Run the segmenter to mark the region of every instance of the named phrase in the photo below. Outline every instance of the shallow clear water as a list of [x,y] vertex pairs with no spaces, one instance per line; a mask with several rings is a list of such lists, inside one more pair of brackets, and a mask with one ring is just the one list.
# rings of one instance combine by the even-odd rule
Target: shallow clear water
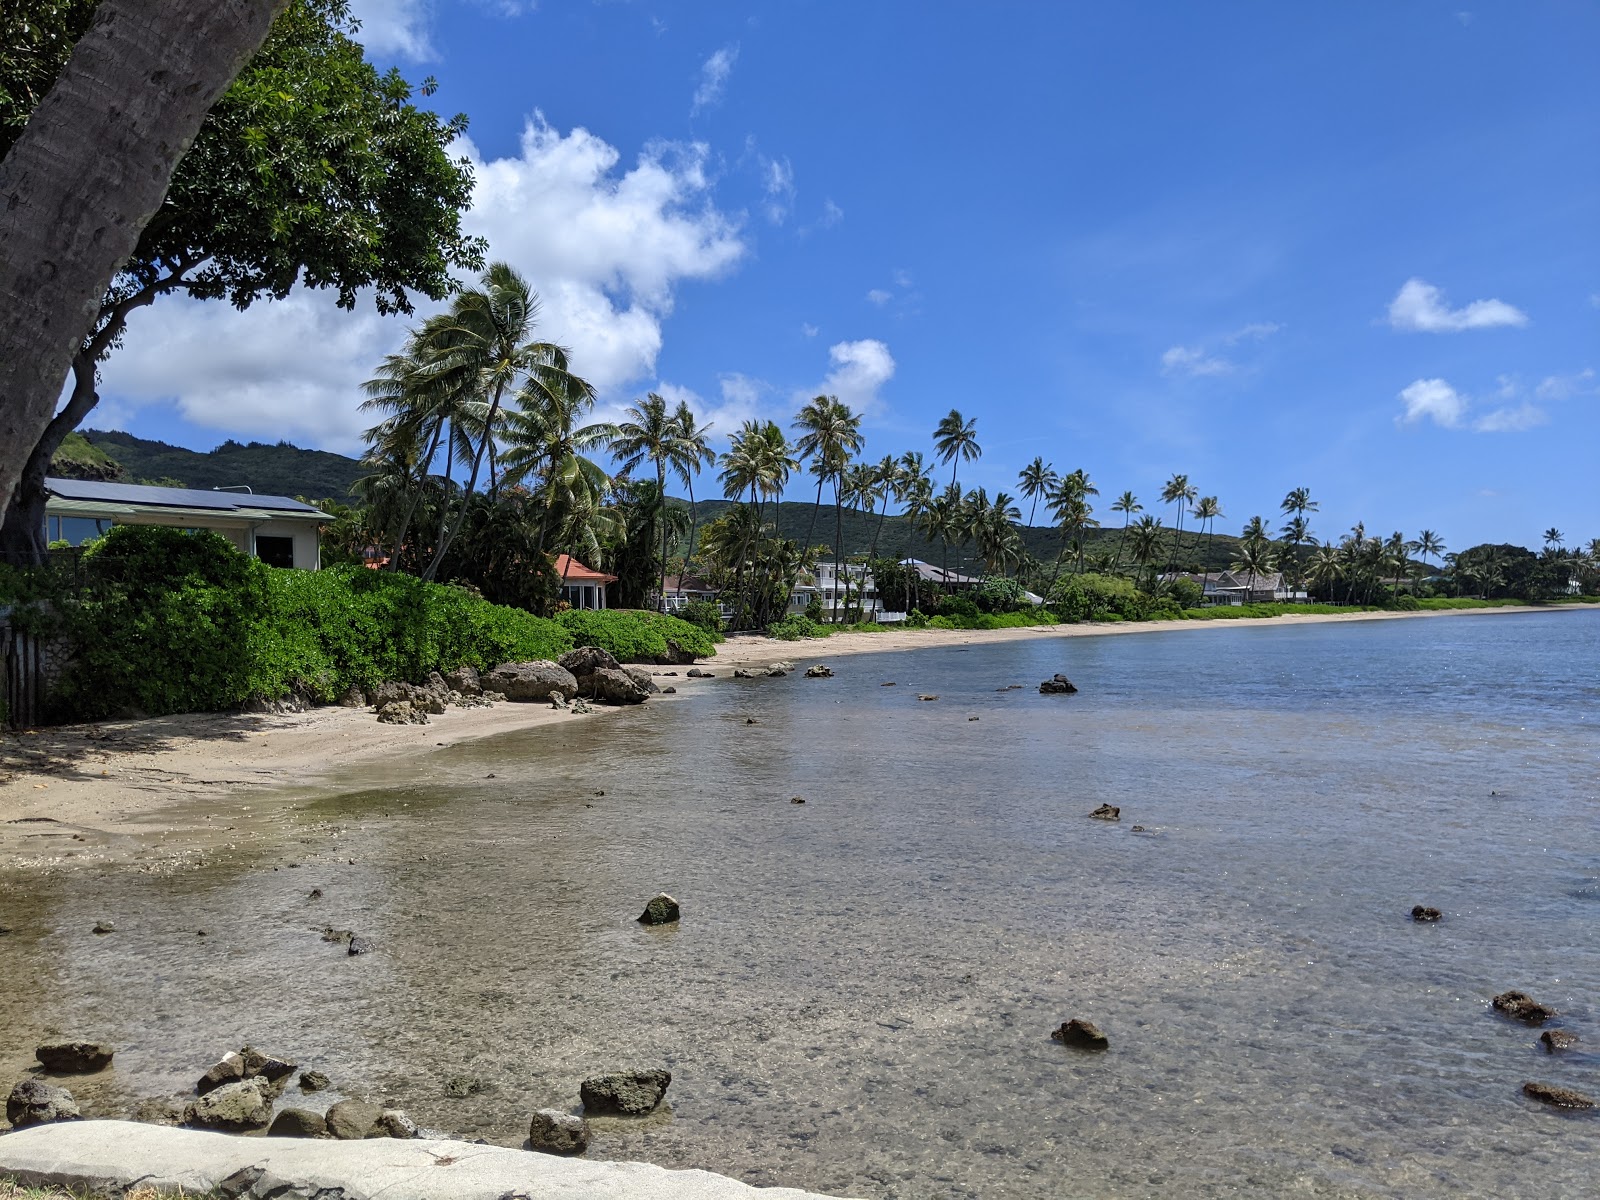
[[[1591,1194],[1600,1160],[1600,1118],[1548,1111],[1519,1094],[1526,1078],[1600,1090],[1600,612],[1164,632],[839,658],[834,679],[718,680],[634,712],[442,750],[404,775],[292,807],[277,848],[171,876],[108,868],[0,884],[0,1063],[19,1071],[46,1028],[105,1036],[122,1047],[114,1070],[76,1089],[100,1112],[185,1089],[220,1050],[248,1041],[323,1069],[349,1091],[395,1100],[425,1125],[516,1145],[535,1106],[573,1107],[587,1071],[637,1057],[666,1059],[674,1071],[671,1118],[601,1129],[591,1151],[861,1197],[1218,1196],[1571,1196]],[[1492,1016],[1488,997],[1515,986],[1556,1007],[1588,1052],[1546,1057],[1533,1031]],[[1107,1030],[1111,1052],[1086,1056],[1048,1041],[1049,1029],[1076,1014]],[[632,920],[660,889],[683,902],[681,926],[646,930]],[[315,932],[328,923],[372,936],[376,952],[352,959]],[[1062,669],[1083,689],[1075,696],[1038,696],[1037,681]],[[480,1079],[490,1090],[452,1100],[445,1080]],[[1413,903],[1443,908],[1442,925],[1413,925]],[[1101,801],[1122,806],[1118,825],[1085,819]],[[118,921],[115,936],[88,933],[102,915]]]

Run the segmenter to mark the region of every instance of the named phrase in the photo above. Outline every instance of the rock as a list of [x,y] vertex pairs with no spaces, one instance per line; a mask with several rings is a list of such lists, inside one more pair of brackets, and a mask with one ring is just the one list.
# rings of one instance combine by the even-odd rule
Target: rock
[[937,701],[940,697],[936,694],[918,694],[917,698],[918,701],[929,702]]
[[453,1098],[466,1098],[473,1095],[491,1093],[494,1089],[494,1085],[488,1081],[472,1077],[457,1076],[447,1079],[443,1088],[445,1096]]
[[378,1125],[390,1138],[401,1139],[413,1139],[419,1136],[419,1128],[403,1110],[387,1109],[382,1111],[378,1119]]
[[298,1066],[294,1062],[268,1054],[247,1046],[240,1051],[245,1067],[244,1078],[264,1077],[271,1086],[274,1096],[280,1095],[287,1085],[290,1076]]
[[369,701],[364,692],[357,685],[352,685],[337,699],[337,704],[342,707],[357,708],[366,707]]
[[790,801],[791,804],[799,805],[803,805],[807,802],[802,796],[793,796]]
[[139,1101],[134,1107],[130,1115],[131,1120],[138,1123],[172,1127],[182,1124],[184,1113],[183,1103],[170,1099],[161,1099],[153,1098]]
[[1524,993],[1512,990],[1495,996],[1492,1001],[1492,1005],[1495,1010],[1509,1017],[1536,1025],[1542,1024],[1551,1017],[1557,1015],[1556,1010],[1540,1004]]
[[592,646],[582,646],[564,654],[559,660],[559,665],[578,678],[600,669],[615,670],[621,666],[610,653],[601,648]]
[[306,1110],[295,1108],[287,1108],[278,1113],[268,1129],[268,1136],[275,1137],[318,1138],[326,1138],[330,1137],[324,1116]]
[[479,680],[486,694],[491,691],[501,693],[511,702],[535,702],[548,700],[552,692],[559,691],[565,696],[572,696],[579,689],[572,671],[547,659],[522,662],[500,664]]
[[391,703],[410,702],[412,690],[411,685],[397,681],[389,681],[381,684],[368,697],[373,707],[378,710]]
[[448,687],[466,696],[477,696],[483,691],[479,673],[474,667],[463,665],[445,674],[444,679]]
[[1092,818],[1110,821],[1120,821],[1120,808],[1106,803],[1103,803],[1088,815]]
[[380,722],[400,725],[429,724],[429,718],[426,713],[415,708],[411,701],[392,701],[380,707],[377,712],[377,718]]
[[1103,1050],[1109,1047],[1109,1039],[1093,1022],[1075,1018],[1064,1023],[1050,1034],[1052,1039],[1074,1048],[1094,1050]]
[[599,668],[579,679],[579,686],[583,696],[610,704],[630,704],[643,702],[649,693],[630,674],[619,668]]
[[785,670],[776,667],[772,667],[767,669],[765,673],[767,677],[785,677],[787,673]]
[[586,1113],[637,1116],[649,1113],[659,1105],[671,1081],[672,1073],[663,1067],[628,1070],[587,1078],[580,1084],[580,1094]]
[[324,927],[321,932],[321,939],[325,942],[347,944],[353,939],[354,935],[352,931],[348,930],[335,929],[331,927]]
[[880,687],[892,687],[897,686],[897,682],[893,681],[886,682],[880,683]]
[[529,1135],[530,1148],[535,1151],[564,1156],[582,1154],[587,1148],[589,1140],[589,1126],[583,1118],[553,1109],[536,1110],[531,1119]]
[[1066,676],[1058,673],[1048,680],[1043,681],[1039,686],[1039,693],[1044,694],[1067,694],[1076,693],[1077,689]]
[[753,670],[743,667],[736,667],[733,671],[733,678],[738,679],[753,679],[758,677],[757,673]]
[[1414,922],[1425,923],[1439,922],[1442,918],[1442,912],[1436,908],[1417,905],[1411,911],[1411,918]]
[[713,678],[714,676],[711,672],[705,671],[696,667],[688,670],[684,675],[688,678]]
[[70,1092],[44,1083],[36,1079],[27,1079],[17,1084],[7,1098],[6,1107],[7,1119],[15,1129],[36,1125],[80,1119],[80,1111]]
[[187,1125],[232,1132],[264,1129],[271,1123],[273,1103],[271,1084],[266,1079],[258,1077],[221,1084],[189,1104],[185,1110],[184,1121]]
[[[446,711],[448,703],[448,692],[421,688],[413,688],[410,703],[413,712],[424,716],[428,714],[439,715]],[[425,720],[415,723],[427,723]]]
[[114,1048],[106,1044],[87,1042],[57,1042],[40,1045],[36,1049],[36,1057],[48,1072],[59,1074],[76,1074],[96,1072],[103,1069],[111,1063],[115,1052]]
[[833,671],[825,665],[821,664],[814,664],[806,669],[803,675],[807,678],[829,678],[833,676]]
[[1596,1107],[1596,1102],[1591,1098],[1573,1090],[1545,1083],[1529,1081],[1522,1085],[1522,1092],[1531,1098],[1553,1106],[1576,1109],[1588,1109]]
[[676,694],[677,690],[675,686],[670,685],[661,689],[661,694]]
[[647,669],[640,667],[631,666],[620,668],[649,695],[658,692],[659,688],[653,681]]
[[781,660],[768,664],[768,671],[775,671],[791,672],[795,670],[795,664],[789,661]]
[[378,1106],[354,1099],[345,1099],[328,1108],[325,1119],[328,1131],[334,1138],[342,1140],[360,1140],[374,1136],[385,1136],[379,1125],[383,1112]]
[[676,922],[680,920],[680,909],[678,903],[669,895],[662,893],[654,897],[637,920],[640,924],[657,925]]
[[696,655],[669,637],[666,641],[666,655],[656,657],[656,662],[671,665],[684,665],[693,663]]
[[1580,1039],[1578,1035],[1566,1030],[1547,1030],[1541,1034],[1540,1039],[1547,1053],[1552,1053],[1571,1048],[1579,1043]]
[[99,920],[94,926],[92,932],[96,934],[108,934],[115,931],[115,927],[114,923],[108,920]]
[[348,943],[347,952],[348,956],[356,956],[370,952],[373,947],[371,942],[366,938],[359,935],[353,935]]
[[242,1080],[245,1076],[245,1063],[242,1054],[230,1052],[205,1072],[195,1086],[196,1094],[203,1095],[225,1084]]
[[550,704],[552,709],[559,710],[568,709],[570,706],[564,693],[558,690],[553,690],[550,694]]
[[325,1090],[331,1087],[331,1081],[324,1073],[314,1070],[309,1070],[301,1073],[299,1080],[299,1085],[302,1092],[309,1093]]

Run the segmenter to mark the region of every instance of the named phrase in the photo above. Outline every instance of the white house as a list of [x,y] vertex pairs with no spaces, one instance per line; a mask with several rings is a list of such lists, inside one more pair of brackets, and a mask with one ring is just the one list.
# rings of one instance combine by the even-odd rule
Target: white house
[[1165,583],[1177,578],[1187,579],[1202,586],[1202,605],[1240,605],[1248,603],[1289,603],[1304,602],[1309,598],[1303,587],[1292,587],[1280,572],[1258,573],[1252,578],[1248,572],[1223,571],[1201,575],[1189,573],[1162,576]]
[[55,478],[46,478],[46,542],[78,546],[103,534],[116,524],[135,524],[211,530],[228,538],[240,551],[278,568],[320,569],[320,526],[330,518],[317,508],[289,497],[253,494],[247,490],[202,490]]

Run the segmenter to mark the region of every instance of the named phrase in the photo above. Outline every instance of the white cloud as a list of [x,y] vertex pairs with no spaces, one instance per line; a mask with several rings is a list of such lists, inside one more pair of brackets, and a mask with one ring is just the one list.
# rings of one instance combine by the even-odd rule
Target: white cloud
[[1590,367],[1576,373],[1564,376],[1552,375],[1543,379],[1536,388],[1536,394],[1539,398],[1547,400],[1563,400],[1578,396],[1592,396],[1600,393],[1600,387],[1596,387],[1596,371]]
[[[844,210],[830,198],[824,200],[823,212],[818,222],[820,228],[830,228],[841,222],[844,218]],[[1591,299],[1600,307],[1600,293]]]
[[763,187],[765,195],[764,212],[770,222],[775,225],[781,225],[787,219],[795,198],[796,191],[792,166],[787,158],[781,160],[764,158],[762,162]]
[[1234,364],[1222,357],[1208,353],[1199,346],[1189,347],[1175,345],[1164,352],[1161,359],[1163,374],[1196,377],[1226,375],[1236,370]]
[[1446,428],[1459,428],[1467,408],[1467,400],[1444,380],[1436,379],[1418,379],[1398,393],[1405,410],[1396,423],[1415,424],[1427,419]]
[[1520,327],[1528,323],[1528,317],[1515,307],[1497,299],[1476,300],[1459,309],[1450,309],[1441,289],[1418,278],[1412,278],[1405,282],[1389,306],[1388,321],[1393,328],[1404,331],[1425,332],[1457,332],[1466,330],[1507,326]]
[[819,386],[795,395],[796,400],[808,399],[818,394],[834,395],[859,412],[873,412],[879,407],[879,391],[893,376],[896,365],[887,345],[878,339],[863,339],[858,341],[837,343],[828,348],[832,368]]
[[[576,370],[613,403],[631,386],[653,377],[676,287],[684,280],[717,278],[733,268],[746,250],[738,226],[712,204],[704,145],[652,145],[623,173],[618,150],[582,128],[562,136],[537,114],[526,124],[518,156],[485,162],[468,141],[459,146],[474,162],[477,180],[472,210],[463,218],[468,231],[488,238],[491,256],[517,267],[542,296],[543,310],[537,336],[568,347]],[[328,294],[299,291],[283,302],[261,303],[240,314],[224,303],[166,299],[136,315],[126,346],[108,358],[104,371],[107,399],[126,408],[170,400],[194,423],[228,433],[297,439],[349,451],[372,420],[357,411],[360,384],[403,340],[408,321],[379,317],[366,307],[341,313]]]
[[719,103],[739,52],[738,44],[732,44],[715,51],[701,67],[699,83],[694,94],[691,115],[695,115]]
[[357,38],[371,54],[424,62],[435,57],[435,51],[429,39],[430,0],[352,0],[351,13],[362,24]]
[[1476,419],[1472,425],[1476,431],[1485,433],[1522,432],[1546,424],[1549,418],[1545,411],[1532,403],[1524,401],[1520,405],[1503,407],[1492,411]]
[[1257,341],[1262,340],[1280,331],[1283,327],[1280,323],[1272,322],[1256,322],[1247,324],[1239,329],[1225,336],[1223,340],[1226,344],[1232,345],[1244,341]]
[[873,288],[866,293],[866,299],[875,306],[881,307],[885,305],[893,298],[893,294],[885,289]]
[[808,322],[803,322],[801,326],[801,331],[804,337],[812,338],[818,335],[820,331],[819,327]]

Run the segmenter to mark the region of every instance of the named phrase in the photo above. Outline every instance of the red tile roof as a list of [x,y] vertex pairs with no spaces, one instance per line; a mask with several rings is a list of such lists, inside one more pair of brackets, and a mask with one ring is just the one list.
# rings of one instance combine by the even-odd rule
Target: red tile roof
[[578,583],[585,584],[608,584],[617,580],[616,576],[594,570],[565,554],[556,555],[554,567],[557,574],[568,584]]

